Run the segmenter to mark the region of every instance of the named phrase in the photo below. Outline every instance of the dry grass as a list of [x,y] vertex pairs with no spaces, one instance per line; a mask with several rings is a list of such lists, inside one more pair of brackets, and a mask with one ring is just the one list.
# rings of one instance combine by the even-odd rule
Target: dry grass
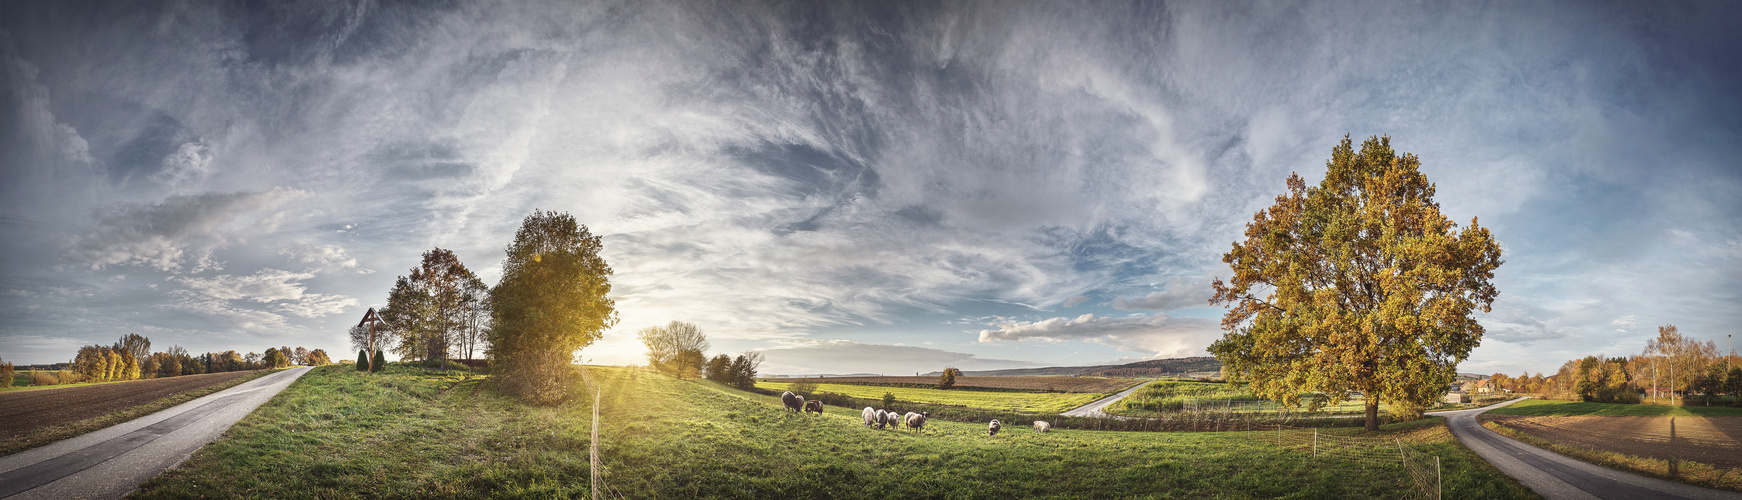
[[1704,463],[1682,460],[1670,460],[1639,457],[1615,452],[1563,445],[1542,439],[1493,421],[1484,421],[1484,426],[1516,440],[1586,462],[1615,469],[1686,484],[1731,491],[1742,491],[1742,471],[1717,467]]

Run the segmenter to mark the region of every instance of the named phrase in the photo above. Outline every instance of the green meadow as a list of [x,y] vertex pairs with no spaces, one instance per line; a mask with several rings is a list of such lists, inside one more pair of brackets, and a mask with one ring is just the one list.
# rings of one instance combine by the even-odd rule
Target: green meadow
[[[820,383],[816,385],[816,393],[834,393],[862,399],[880,400],[885,393],[893,393],[898,401],[936,405],[957,406],[995,410],[1007,410],[1026,413],[1058,413],[1078,407],[1106,396],[1111,393],[1008,392],[1002,391],[979,391],[956,389],[949,390]],[[775,391],[785,391],[790,389],[794,383],[759,381],[755,387]]]
[[[634,369],[590,367],[601,398],[599,451],[605,467],[606,497],[617,498],[1397,498],[1412,496],[1411,482],[1399,465],[1360,467],[1313,459],[1310,453],[1266,443],[1264,432],[1181,433],[1060,430],[1042,434],[1024,426],[988,437],[985,424],[933,420],[921,431],[865,428],[856,412],[832,411],[821,416],[787,413],[773,398],[699,380],[681,380]],[[330,498],[386,497],[487,498],[588,498],[593,395],[580,383],[567,404],[535,408],[496,393],[485,376],[465,371],[435,372],[395,365],[373,376],[330,366],[315,369],[172,472],[144,484],[137,497]],[[1457,444],[1438,419],[1388,425],[1379,437],[1400,439],[1443,459],[1446,496],[1463,498],[1533,498],[1531,494]],[[1355,428],[1321,432],[1360,433]]]

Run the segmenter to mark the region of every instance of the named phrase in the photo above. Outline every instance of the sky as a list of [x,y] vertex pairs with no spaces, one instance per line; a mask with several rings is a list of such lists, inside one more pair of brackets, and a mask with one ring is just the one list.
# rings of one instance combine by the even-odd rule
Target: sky
[[1315,183],[1340,139],[1387,135],[1397,150],[1417,154],[1448,218],[1489,227],[1505,249],[1492,312],[1476,315],[1488,332],[1459,372],[1551,372],[1573,357],[1636,354],[1663,324],[1720,347],[1742,326],[1742,65],[1742,4],[1731,2],[1258,2],[610,2],[528,1],[80,2],[1,0],[0,29],[0,358],[20,364],[68,361],[79,347],[138,332],[160,349],[257,351],[282,344],[354,353],[345,332],[433,247],[448,249],[492,285],[520,221],[536,209],[567,212],[602,238],[620,322],[578,355],[590,363],[643,364],[635,331],[679,319],[702,327],[714,353],[764,352],[763,374],[919,372],[1100,364],[1207,354],[1224,309],[1208,302],[1210,280],[1231,274],[1221,259],[1257,211],[1271,204],[1292,171]]

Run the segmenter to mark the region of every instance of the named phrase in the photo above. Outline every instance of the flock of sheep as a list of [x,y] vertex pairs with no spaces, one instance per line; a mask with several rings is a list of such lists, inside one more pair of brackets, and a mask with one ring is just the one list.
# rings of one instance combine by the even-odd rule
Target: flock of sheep
[[[904,425],[918,432],[922,432],[930,412],[910,412],[902,414],[866,406],[862,412],[864,425],[869,428],[883,429],[891,425],[897,426]],[[807,401],[800,395],[787,391],[780,396],[786,410],[796,412],[807,412],[822,413],[822,402],[817,400]],[[995,436],[1003,426],[998,420],[992,419],[988,426],[988,436]],[[1036,420],[1033,425],[1035,431],[1044,433],[1050,431],[1051,423]]]

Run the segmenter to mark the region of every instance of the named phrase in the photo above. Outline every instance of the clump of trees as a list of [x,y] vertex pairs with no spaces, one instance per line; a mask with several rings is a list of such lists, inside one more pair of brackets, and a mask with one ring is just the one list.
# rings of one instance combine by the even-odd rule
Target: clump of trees
[[648,351],[649,366],[655,370],[673,375],[680,378],[701,376],[705,359],[703,354],[710,346],[705,335],[696,324],[678,321],[673,321],[666,325],[644,328],[637,333],[637,337],[643,342]]
[[[379,311],[381,317],[394,326],[390,329],[376,328],[375,339],[378,347],[392,350],[403,359],[440,362],[449,358],[455,347],[469,359],[477,345],[488,342],[483,333],[490,325],[488,289],[478,277],[464,265],[452,251],[437,247],[424,253],[420,265],[411,269],[409,275],[399,276],[389,294],[387,305]],[[350,334],[355,347],[368,349],[368,326],[352,327]]]
[[12,363],[0,360],[0,387],[11,387],[14,382],[15,369]]
[[710,360],[706,368],[706,378],[731,386],[742,389],[749,389],[754,387],[758,369],[764,358],[760,352],[751,351],[740,355],[734,358],[726,354],[719,354]]
[[1227,282],[1215,279],[1212,302],[1231,306],[1221,322],[1226,334],[1208,349],[1227,367],[1230,378],[1249,380],[1254,394],[1292,406],[1302,404],[1302,394],[1324,395],[1310,399],[1310,406],[1338,403],[1364,393],[1367,430],[1378,430],[1378,403],[1388,402],[1397,416],[1407,418],[1438,402],[1456,375],[1455,368],[1480,341],[1485,329],[1472,317],[1475,310],[1488,311],[1498,292],[1491,282],[1495,270],[1503,263],[1499,243],[1474,219],[1462,229],[1439,211],[1434,186],[1420,170],[1420,159],[1412,154],[1395,154],[1388,137],[1368,138],[1357,152],[1347,135],[1333,150],[1322,182],[1311,188],[1297,173],[1287,178],[1287,189],[1246,226],[1245,241],[1235,242],[1223,259],[1234,272]]
[[597,341],[617,320],[614,301],[609,298],[612,269],[601,256],[602,240],[566,213],[536,211],[524,219],[512,243],[506,249],[502,279],[490,292],[488,302],[494,324],[485,335],[493,361],[491,365],[502,389],[536,404],[553,404],[566,398],[574,373],[570,367],[577,351]]
[[1588,356],[1582,359],[1567,361],[1555,375],[1543,379],[1538,375],[1534,389],[1549,398],[1595,402],[1684,404],[1690,395],[1706,406],[1720,401],[1722,396],[1729,395],[1732,404],[1742,405],[1742,360],[1733,356],[1720,356],[1713,340],[1699,341],[1684,336],[1674,324],[1659,327],[1657,337],[1649,340],[1641,353],[1626,357]]

